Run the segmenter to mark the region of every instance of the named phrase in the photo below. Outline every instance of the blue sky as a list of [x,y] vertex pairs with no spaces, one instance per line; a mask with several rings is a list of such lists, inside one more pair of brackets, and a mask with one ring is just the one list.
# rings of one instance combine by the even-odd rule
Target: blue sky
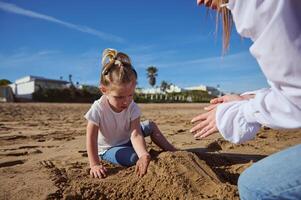
[[73,81],[85,84],[98,85],[99,79],[101,54],[103,49],[110,47],[126,53],[130,56],[139,76],[138,87],[149,87],[146,75],[146,68],[151,65],[158,68],[157,86],[164,80],[182,87],[196,86],[200,84],[214,86],[220,85],[221,90],[228,92],[240,92],[266,87],[266,81],[256,61],[249,53],[250,40],[241,38],[236,32],[235,27],[232,31],[230,49],[226,55],[222,57],[221,39],[220,34],[215,35],[215,12],[208,12],[205,8],[196,6],[196,0],[162,1],[157,0],[153,1],[138,0],[124,1],[118,0],[114,1],[50,0],[38,1],[34,0],[0,1],[0,79],[5,78],[13,81],[27,75],[43,76],[49,78],[57,79],[61,76],[67,80],[70,73],[73,77]]

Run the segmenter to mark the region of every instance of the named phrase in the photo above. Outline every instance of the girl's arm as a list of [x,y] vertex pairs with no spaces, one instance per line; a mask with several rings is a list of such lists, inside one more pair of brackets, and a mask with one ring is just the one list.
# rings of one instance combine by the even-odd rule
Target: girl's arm
[[105,167],[101,165],[100,160],[98,155],[97,142],[98,133],[99,127],[97,126],[93,123],[89,121],[88,122],[86,132],[86,145],[89,161],[91,170],[90,171],[90,175],[96,178],[101,178],[106,176],[106,171],[107,171]]
[[143,176],[147,171],[147,168],[149,164],[150,160],[150,156],[146,149],[146,144],[143,136],[141,132],[140,121],[140,117],[138,117],[138,118],[132,121],[131,124],[131,140],[133,147],[139,158],[139,159],[136,164],[136,172],[139,176]]

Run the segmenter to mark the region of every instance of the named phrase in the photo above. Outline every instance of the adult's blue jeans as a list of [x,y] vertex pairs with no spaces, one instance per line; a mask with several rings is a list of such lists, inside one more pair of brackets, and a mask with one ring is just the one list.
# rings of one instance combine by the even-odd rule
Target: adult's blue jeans
[[[131,141],[128,142],[128,143],[113,147],[107,150],[104,154],[100,155],[101,159],[116,164],[127,167],[135,165],[138,159],[138,157],[132,145]],[[147,120],[140,123],[142,133],[144,137],[145,137],[149,136],[152,132],[152,122],[148,120]]]
[[288,199],[301,200],[301,144],[300,144],[274,154],[257,162],[243,172],[240,176],[238,181],[238,185],[239,193],[241,200],[263,200],[261,199],[269,200],[284,200]]

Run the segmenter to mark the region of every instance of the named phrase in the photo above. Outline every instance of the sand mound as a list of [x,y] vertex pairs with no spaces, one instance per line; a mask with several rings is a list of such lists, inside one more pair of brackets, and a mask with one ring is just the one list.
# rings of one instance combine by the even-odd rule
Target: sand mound
[[134,173],[134,167],[126,168],[106,164],[109,170],[109,176],[104,179],[96,179],[90,178],[85,164],[76,163],[67,168],[57,168],[53,162],[41,164],[49,170],[49,174],[58,188],[56,192],[48,195],[48,199],[55,199],[59,198],[68,199],[226,199],[230,196],[237,196],[237,192],[235,187],[228,184],[222,183],[216,175],[206,163],[207,162],[200,160],[195,154],[188,152],[182,151],[173,153],[167,152],[162,153],[151,161],[147,174],[141,178],[137,177]]

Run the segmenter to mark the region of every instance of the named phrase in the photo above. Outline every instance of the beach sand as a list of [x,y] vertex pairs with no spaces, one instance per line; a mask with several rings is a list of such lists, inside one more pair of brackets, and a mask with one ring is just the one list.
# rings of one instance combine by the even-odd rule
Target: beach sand
[[107,179],[93,179],[88,175],[89,167],[85,143],[85,132],[86,122],[82,115],[89,109],[90,104],[78,104],[18,103],[1,103],[0,108],[0,172],[1,176],[0,193],[0,199],[29,199],[33,200],[48,199],[171,199],[239,199],[237,188],[237,181],[239,176],[245,169],[266,156],[301,142],[301,129],[285,131],[262,129],[255,139],[244,144],[236,145],[223,140],[219,134],[215,134],[203,140],[195,140],[189,132],[192,125],[190,121],[192,117],[203,111],[204,104],[140,104],[142,111],[142,120],[149,119],[155,121],[169,141],[182,151],[175,152],[162,152],[147,138],[147,143],[152,159],[146,175],[140,179],[134,173],[134,167],[125,168],[107,163],[103,163],[109,170]]

